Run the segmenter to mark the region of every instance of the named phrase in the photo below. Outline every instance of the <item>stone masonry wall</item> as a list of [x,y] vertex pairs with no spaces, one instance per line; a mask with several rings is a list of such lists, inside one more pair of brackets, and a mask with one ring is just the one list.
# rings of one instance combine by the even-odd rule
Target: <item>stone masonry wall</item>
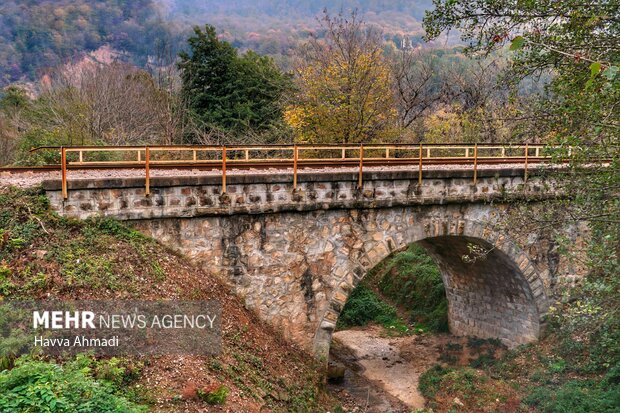
[[[298,191],[293,191],[289,176],[231,176],[227,193],[222,195],[218,178],[153,178],[151,197],[144,197],[143,180],[72,181],[67,202],[61,199],[57,182],[46,182],[45,187],[53,206],[62,214],[84,218],[96,215],[104,215],[132,221],[137,228],[187,255],[213,274],[227,281],[261,317],[281,329],[285,337],[321,355],[326,355],[337,318],[350,292],[370,269],[391,253],[419,241],[438,262],[448,294],[450,327],[454,333],[500,338],[510,346],[534,340],[537,336],[552,295],[554,280],[569,268],[560,264],[550,270],[540,237],[528,237],[519,247],[510,234],[501,231],[496,225],[507,207],[503,201],[507,196],[533,200],[555,195],[549,183],[534,175],[525,184],[520,170],[499,170],[480,173],[477,185],[472,185],[471,171],[428,171],[421,187],[417,186],[417,172],[366,173],[362,189],[356,189],[356,174],[318,174],[300,177]],[[486,259],[467,264],[460,258],[467,252],[467,243],[476,243],[490,250]]]
[[553,194],[547,183],[531,171],[528,182],[524,183],[524,171],[520,169],[479,170],[477,184],[473,185],[473,172],[469,170],[425,171],[423,184],[419,187],[417,171],[370,172],[365,174],[362,189],[357,188],[357,173],[343,173],[299,174],[297,191],[292,189],[292,175],[233,175],[228,177],[226,194],[222,194],[221,179],[216,176],[151,178],[151,196],[145,196],[144,178],[120,178],[100,180],[69,180],[68,200],[63,201],[60,190],[60,181],[48,181],[43,184],[53,206],[65,215],[82,218],[100,215],[125,220],[241,214],[259,214],[289,211],[308,211],[322,209],[378,208],[409,205],[484,202],[502,199],[508,194],[526,199],[535,199]]

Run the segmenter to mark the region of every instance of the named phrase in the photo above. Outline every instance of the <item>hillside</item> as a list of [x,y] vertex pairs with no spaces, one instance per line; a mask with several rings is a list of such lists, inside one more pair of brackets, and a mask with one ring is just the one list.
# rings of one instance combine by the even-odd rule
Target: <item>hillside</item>
[[[85,411],[130,411],[128,406],[151,411],[206,411],[208,403],[197,398],[197,389],[223,389],[225,402],[219,411],[242,412],[258,412],[262,406],[277,412],[312,412],[328,410],[335,405],[320,390],[322,381],[321,370],[310,357],[283,341],[278,333],[263,323],[217,280],[156,242],[112,220],[79,221],[62,218],[50,211],[46,197],[36,190],[0,189],[0,299],[38,298],[105,299],[218,299],[223,306],[223,339],[221,355],[212,357],[168,356],[164,357],[126,357],[96,360],[89,357],[68,358],[61,361],[44,358],[21,358],[16,361],[11,355],[10,340],[5,340],[0,348],[0,365],[9,366],[16,362],[17,368],[0,372],[1,411],[18,411],[29,403],[50,403],[45,398],[20,397],[52,387],[57,405],[85,402],[88,397],[91,404],[113,399],[128,409],[106,410],[98,404]],[[85,387],[85,395],[97,388],[95,395],[86,396],[70,389],[78,384]],[[99,401],[102,386],[106,390]]]
[[394,12],[407,15],[419,20],[424,16],[424,11],[432,5],[432,1],[428,0],[407,1],[403,0],[388,1],[384,0],[341,0],[335,1],[321,0],[317,1],[305,0],[260,0],[256,1],[250,0],[235,0],[231,1],[215,0],[202,1],[198,0],[157,0],[168,12],[174,15],[194,16],[196,18],[212,15],[229,14],[240,16],[266,15],[283,18],[311,17],[321,12],[325,8],[336,10],[344,10],[357,9],[363,14],[378,14]]
[[114,0],[32,0],[24,1],[8,0],[0,3],[0,77],[0,86],[20,80],[34,80],[41,76],[44,72],[69,60],[78,58],[105,45],[126,54],[126,60],[143,66],[146,62],[147,56],[157,54],[157,43],[172,36],[167,24],[158,18],[157,10],[152,0],[138,0],[134,1]]
[[183,47],[193,25],[211,24],[217,27],[223,38],[242,49],[250,49],[276,58],[285,67],[292,49],[317,27],[316,17],[326,8],[332,13],[357,9],[366,21],[380,27],[386,33],[386,39],[398,45],[403,37],[409,37],[416,43],[421,42],[422,30],[421,19],[431,2],[427,0],[409,1],[387,1],[349,0],[338,2],[299,0],[280,1],[270,0],[255,2],[244,0],[235,1],[153,0],[126,1],[122,0],[8,0],[0,3],[0,87],[13,82],[35,80],[59,65],[76,60],[106,45],[117,52],[120,59],[143,67],[164,57],[168,59]]

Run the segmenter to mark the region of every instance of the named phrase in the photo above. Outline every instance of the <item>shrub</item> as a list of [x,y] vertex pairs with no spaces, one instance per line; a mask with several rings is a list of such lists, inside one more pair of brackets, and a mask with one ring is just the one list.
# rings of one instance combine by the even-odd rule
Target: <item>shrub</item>
[[350,295],[342,311],[338,320],[338,328],[340,329],[355,326],[362,326],[374,322],[387,326],[398,324],[399,320],[395,308],[380,300],[374,292],[361,283]]
[[439,390],[440,390],[443,379],[445,375],[453,371],[453,370],[449,368],[445,368],[437,364],[425,372],[421,375],[419,380],[418,389],[423,396],[428,399],[432,399]]
[[34,360],[22,357],[16,361],[16,365],[13,369],[0,372],[0,411],[7,412],[23,412],[28,411],[53,412],[90,412],[97,413],[146,412],[146,407],[135,404],[121,396],[117,395],[117,390],[111,382],[95,380],[89,375],[90,369],[84,367],[80,362],[68,363],[62,366],[58,364]]
[[31,149],[43,146],[53,146],[66,145],[65,140],[54,132],[38,129],[34,129],[23,135],[18,147],[16,164],[21,165],[36,166],[50,164],[60,164],[60,154],[58,150],[42,150],[35,152],[30,152]]
[[198,390],[197,393],[199,398],[207,403],[211,405],[221,405],[225,404],[229,391],[227,387],[223,385],[220,385],[215,388],[206,388],[203,390]]
[[370,275],[378,278],[378,289],[387,298],[411,311],[411,321],[422,324],[429,330],[439,332],[448,332],[448,304],[443,283],[439,269],[432,259],[421,246],[412,243],[406,251],[397,254],[390,258],[384,267],[376,269],[376,274]]
[[620,386],[616,385],[606,386],[593,380],[572,380],[567,382],[558,388],[546,387],[547,386],[533,388],[524,400],[529,405],[536,408],[536,411],[543,413],[562,413],[566,412],[577,413],[601,413],[616,412],[620,411]]
[[113,358],[93,361],[94,375],[97,379],[109,381],[110,382],[117,386],[127,385],[138,378],[143,368],[142,363],[126,358],[121,358],[111,357]]

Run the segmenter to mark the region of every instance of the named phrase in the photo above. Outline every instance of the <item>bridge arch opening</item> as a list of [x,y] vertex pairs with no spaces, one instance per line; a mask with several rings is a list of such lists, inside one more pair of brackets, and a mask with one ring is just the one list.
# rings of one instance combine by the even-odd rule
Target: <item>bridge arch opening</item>
[[[497,338],[510,347],[536,340],[539,334],[544,297],[536,297],[535,290],[539,282],[532,266],[522,253],[517,253],[513,245],[497,246],[482,238],[462,235],[437,235],[422,238],[414,242],[425,250],[439,268],[448,303],[448,320],[450,333],[457,336],[475,336],[481,338]],[[333,329],[331,324],[322,323],[315,338],[315,349],[319,355],[328,355]],[[339,316],[344,305],[342,301],[333,298],[330,304],[330,310]],[[344,291],[348,297],[350,293],[366,275],[368,270],[362,276],[354,278],[354,283],[348,291]],[[377,260],[382,261],[396,252],[406,249],[409,244],[405,244]]]
[[451,333],[458,335],[469,335],[484,338],[497,338],[511,346],[535,340],[538,336],[540,326],[537,306],[529,284],[516,263],[506,253],[483,240],[464,236],[438,236],[424,239],[418,242],[434,260],[440,270],[448,301],[448,320]]

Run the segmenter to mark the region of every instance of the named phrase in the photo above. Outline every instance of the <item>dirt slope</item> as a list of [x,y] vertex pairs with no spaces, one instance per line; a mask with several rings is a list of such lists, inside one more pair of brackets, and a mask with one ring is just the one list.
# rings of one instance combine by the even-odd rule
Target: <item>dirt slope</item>
[[[109,220],[91,220],[83,222],[61,218],[50,211],[46,199],[38,189],[20,190],[13,188],[0,189],[0,293],[4,298],[127,299],[218,299],[223,306],[223,351],[218,357],[175,357],[144,358],[140,360],[145,366],[137,380],[131,384],[131,388],[146,388],[146,401],[154,411],[217,411],[236,412],[301,411],[316,412],[329,410],[334,404],[321,390],[322,378],[319,365],[310,357],[282,339],[279,333],[263,323],[217,279],[192,265],[181,256],[119,223]],[[197,389],[224,384],[231,391],[224,406],[211,406],[194,398]]]

